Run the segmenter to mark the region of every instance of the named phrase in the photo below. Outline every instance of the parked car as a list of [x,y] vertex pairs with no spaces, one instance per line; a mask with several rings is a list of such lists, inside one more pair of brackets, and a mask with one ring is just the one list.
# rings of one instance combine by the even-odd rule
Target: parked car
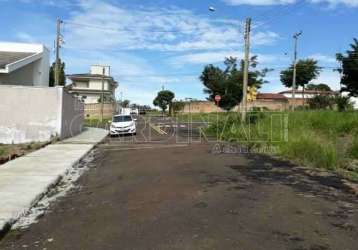
[[132,108],[130,112],[130,114],[135,115],[139,115],[139,110],[136,108]]
[[120,114],[120,115],[113,116],[110,126],[110,135],[112,136],[130,134],[135,135],[136,133],[136,122],[135,124],[136,119],[135,119],[130,115],[124,115]]
[[121,108],[120,110],[120,114],[123,115],[130,115],[131,113],[131,108]]

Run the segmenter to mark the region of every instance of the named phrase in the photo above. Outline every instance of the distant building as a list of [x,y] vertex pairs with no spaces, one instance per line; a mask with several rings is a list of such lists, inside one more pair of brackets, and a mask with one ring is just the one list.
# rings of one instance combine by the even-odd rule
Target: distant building
[[[280,111],[288,109],[288,98],[281,94],[271,93],[257,93],[256,100],[247,103],[248,110],[255,108],[253,107],[260,108],[265,108],[269,110],[276,111]],[[221,112],[226,111],[216,106],[214,102],[208,101],[194,101],[190,102],[185,102],[184,107],[182,111],[184,113],[202,113]],[[238,105],[231,109],[231,111],[240,111],[240,106]]]
[[115,90],[118,85],[117,83],[110,74],[110,66],[93,65],[90,69],[90,73],[78,74],[67,75],[67,77],[73,82],[69,85],[65,87],[69,90],[69,92],[79,97],[86,104],[90,104],[99,103],[101,98],[102,92],[102,85],[103,83],[104,102],[110,102],[115,100]]
[[49,86],[49,50],[44,45],[40,44],[16,43],[4,42],[0,42],[0,85],[11,85],[34,86]]
[[265,108],[269,110],[278,111],[280,111],[288,109],[289,105],[289,101],[287,97],[285,95],[277,93],[258,93],[255,100],[252,102],[248,102],[248,107],[249,109],[254,107],[259,108]]
[[293,98],[293,94],[292,90],[286,90],[278,93],[281,94],[288,98],[288,101],[290,106],[294,105],[298,106],[299,105],[304,105],[308,102],[306,101],[318,95],[334,96],[338,94],[338,92],[334,91],[330,91],[310,90],[303,90],[305,91],[300,90],[296,90],[295,93],[295,98]]

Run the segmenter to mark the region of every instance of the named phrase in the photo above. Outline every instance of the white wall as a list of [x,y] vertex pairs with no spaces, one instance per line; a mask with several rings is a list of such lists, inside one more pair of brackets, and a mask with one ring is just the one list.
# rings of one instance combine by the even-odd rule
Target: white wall
[[[98,90],[102,90],[102,80],[98,79],[90,79],[89,84],[89,89]],[[104,82],[104,90],[109,90],[109,84],[108,80],[105,79]]]
[[83,104],[79,102],[76,98],[71,95],[66,94],[63,87],[56,87],[52,88],[46,87],[36,87],[10,86],[0,85],[0,143],[10,144],[13,143],[23,143],[48,141],[53,137],[57,136],[60,138],[64,138],[70,135],[77,133],[82,129],[83,119],[81,121],[81,115],[83,118]]

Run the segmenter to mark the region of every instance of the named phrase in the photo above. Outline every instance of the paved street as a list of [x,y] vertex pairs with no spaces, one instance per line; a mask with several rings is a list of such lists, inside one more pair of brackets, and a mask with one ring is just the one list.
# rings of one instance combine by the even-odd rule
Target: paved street
[[[49,211],[35,224],[24,230],[10,232],[0,242],[0,249],[177,249],[289,249],[296,250],[357,249],[358,227],[358,204],[356,198],[344,189],[340,179],[334,176],[310,176],[302,169],[285,162],[258,155],[226,154],[212,154],[213,143],[194,143],[190,145],[181,142],[186,140],[187,127],[178,125],[165,127],[162,123],[173,125],[172,121],[155,118],[152,123],[161,126],[166,133],[160,135],[140,119],[136,138],[128,137],[108,138],[96,148],[94,160],[89,169],[79,180],[76,187],[66,196],[51,204]],[[200,137],[197,125],[192,136],[197,139]]]

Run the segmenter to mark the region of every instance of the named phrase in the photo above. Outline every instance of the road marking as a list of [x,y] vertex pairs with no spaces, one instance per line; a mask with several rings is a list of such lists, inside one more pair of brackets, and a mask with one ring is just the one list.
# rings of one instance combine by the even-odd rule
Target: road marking
[[150,127],[160,134],[163,135],[167,135],[167,132],[163,131],[160,127],[153,125],[155,124],[149,123]]

